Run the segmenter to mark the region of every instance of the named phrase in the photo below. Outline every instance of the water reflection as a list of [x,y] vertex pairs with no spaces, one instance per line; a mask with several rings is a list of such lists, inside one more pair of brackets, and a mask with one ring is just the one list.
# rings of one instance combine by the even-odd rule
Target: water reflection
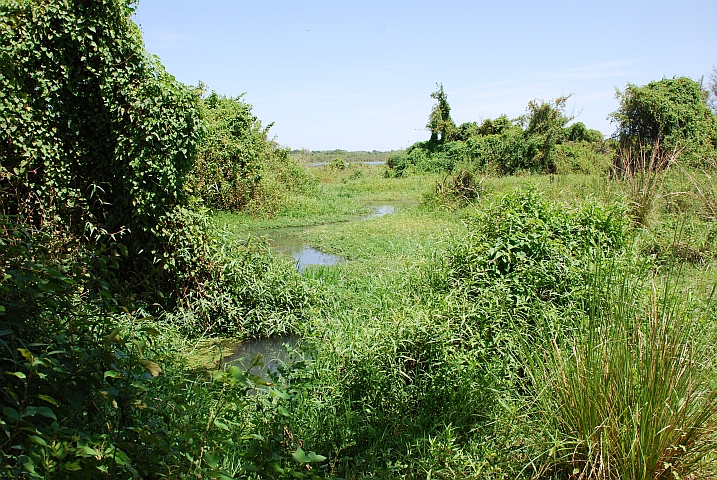
[[384,216],[384,215],[395,214],[397,210],[397,205],[372,205],[373,212],[360,218],[363,220],[367,220],[373,218]]
[[[307,227],[296,227],[271,230],[256,233],[268,237],[273,250],[293,258],[296,263],[297,270],[304,272],[307,267],[316,265],[325,266],[334,265],[342,261],[341,257],[321,251],[307,244],[301,238],[301,234]],[[359,217],[358,220],[366,220],[396,213],[401,208],[412,204],[404,202],[378,202],[368,205],[373,211],[369,214]]]
[[333,265],[341,261],[341,257],[323,252],[305,244],[298,235],[303,229],[291,229],[275,230],[269,234],[272,247],[275,251],[292,257],[296,261],[297,269],[303,272],[307,266],[316,265]]
[[[303,359],[295,357],[294,352],[300,340],[299,335],[288,335],[288,336],[254,339],[241,343],[234,354],[224,358],[225,364],[237,366],[243,370],[251,370],[251,373],[260,377],[266,381],[270,381],[270,374],[277,378],[280,374],[280,366],[287,365]],[[257,365],[252,365],[261,354]]]

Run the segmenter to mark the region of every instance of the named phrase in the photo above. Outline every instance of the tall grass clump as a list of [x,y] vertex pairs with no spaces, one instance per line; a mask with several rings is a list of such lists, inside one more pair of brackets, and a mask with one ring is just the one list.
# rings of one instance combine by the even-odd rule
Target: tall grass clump
[[663,185],[665,173],[674,162],[678,155],[678,151],[667,151],[661,148],[660,143],[658,142],[649,148],[641,146],[635,150],[628,149],[621,151],[617,157],[613,166],[613,175],[623,180],[625,184],[629,201],[629,214],[635,226],[646,226],[655,207],[656,203],[663,193]]
[[694,189],[692,196],[697,199],[701,206],[701,214],[707,221],[717,221],[717,181],[714,176],[717,172],[717,158],[703,160],[706,166],[700,173],[698,173],[680,165],[681,169],[687,176]]
[[571,339],[564,342],[555,339],[544,348],[525,345],[532,397],[530,427],[539,433],[539,454],[534,465],[536,478],[607,479],[643,479],[715,478],[715,465],[702,461],[717,445],[717,397],[713,364],[714,327],[669,286],[659,293],[655,287],[646,296],[644,283],[614,268],[599,267],[583,328]]

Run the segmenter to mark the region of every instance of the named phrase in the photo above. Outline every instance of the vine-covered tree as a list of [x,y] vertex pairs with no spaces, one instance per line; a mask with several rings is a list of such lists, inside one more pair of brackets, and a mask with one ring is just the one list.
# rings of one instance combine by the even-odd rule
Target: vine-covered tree
[[[684,159],[693,164],[699,164],[705,157],[714,156],[717,143],[717,119],[706,105],[704,95],[699,83],[686,77],[681,77],[651,82],[641,87],[631,84],[622,92],[618,91],[617,95],[620,105],[617,111],[611,114],[612,121],[618,125],[614,137],[619,141],[622,153],[619,157],[651,155],[658,146],[661,151],[672,156],[677,153]],[[618,158],[618,163],[623,164],[626,159]]]
[[565,125],[573,118],[565,114],[565,108],[569,96],[561,96],[550,102],[535,100],[529,102],[526,113],[521,119],[525,129],[524,133],[529,145],[528,156],[533,159],[532,163],[539,165],[541,170],[550,173],[555,173],[554,147],[562,138]]
[[437,102],[433,107],[426,126],[431,132],[431,136],[430,143],[441,143],[447,141],[451,141],[457,130],[456,126],[450,116],[450,107],[442,84],[437,84],[438,90],[430,94]]
[[12,215],[39,228],[50,222],[75,234],[111,234],[128,230],[142,244],[174,206],[182,203],[184,179],[191,167],[202,128],[197,95],[166,72],[157,58],[147,53],[138,27],[131,18],[135,3],[128,0],[64,0],[45,2],[8,0],[0,3],[0,202],[2,214]]

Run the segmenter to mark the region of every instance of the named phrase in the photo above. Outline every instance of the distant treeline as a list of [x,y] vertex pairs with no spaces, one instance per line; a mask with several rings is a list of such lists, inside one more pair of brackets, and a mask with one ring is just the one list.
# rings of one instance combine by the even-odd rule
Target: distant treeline
[[598,130],[589,129],[581,122],[573,122],[574,116],[566,114],[567,95],[550,101],[536,100],[529,102],[524,115],[512,120],[505,115],[479,122],[467,122],[457,126],[449,115],[451,109],[442,85],[430,96],[436,100],[426,126],[432,136],[390,156],[387,163],[396,177],[416,172],[450,172],[459,167],[502,175],[510,175],[523,172],[544,173],[600,173],[612,167],[622,169],[639,156],[670,156],[698,167],[707,158],[714,158],[717,144],[717,119],[707,106],[708,93],[703,91],[700,83],[685,77],[654,81],[643,87],[629,84],[623,93],[618,91],[619,109],[609,116],[618,129],[607,141]]
[[389,157],[397,151],[379,151],[375,150],[369,151],[346,151],[342,149],[314,151],[303,149],[294,149],[289,152],[289,156],[295,160],[305,164],[320,163],[329,163],[338,161],[344,163],[373,162],[387,162]]

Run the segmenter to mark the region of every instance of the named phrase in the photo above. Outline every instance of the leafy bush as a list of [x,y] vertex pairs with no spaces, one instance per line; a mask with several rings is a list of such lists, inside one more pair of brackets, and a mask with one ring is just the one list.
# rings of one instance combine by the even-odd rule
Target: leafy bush
[[[476,168],[484,168],[495,171],[500,174],[512,174],[520,170],[534,170],[535,165],[531,164],[528,155],[528,146],[521,128],[513,126],[509,128],[501,128],[498,133],[487,134],[471,138],[467,142],[471,158]],[[492,128],[488,131],[498,131]]]
[[245,206],[253,196],[254,188],[261,178],[261,168],[267,156],[272,154],[273,146],[267,139],[267,128],[262,128],[261,122],[251,113],[251,105],[244,102],[241,97],[229,98],[212,93],[202,101],[203,114],[207,127],[207,133],[200,145],[194,166],[190,183],[192,190],[204,200],[206,205],[215,208],[233,210],[238,210]]
[[[163,313],[163,319],[181,329],[183,333],[195,336],[226,334],[244,338],[266,337],[278,334],[294,333],[304,314],[304,310],[311,296],[292,263],[273,254],[268,246],[252,238],[245,244],[240,244],[215,231],[202,246],[202,256],[206,259],[201,272],[187,272],[185,291],[181,292],[181,302],[174,310]],[[201,285],[194,284],[197,278],[203,279]],[[181,250],[176,256],[182,256]]]
[[604,175],[610,171],[614,154],[610,148],[602,141],[569,141],[556,145],[554,153],[555,157],[556,173],[562,174],[569,173],[577,173],[589,175]]
[[480,295],[482,291],[501,286],[507,302],[517,307],[537,300],[556,304],[566,304],[579,301],[587,283],[589,254],[595,251],[621,253],[627,246],[629,235],[624,210],[618,206],[603,208],[596,205],[587,205],[575,213],[548,202],[533,190],[519,190],[505,196],[496,204],[478,213],[469,223],[470,233],[451,244],[442,267],[445,275],[440,288],[461,290],[473,295]]
[[[188,373],[177,352],[178,334],[151,318],[138,318],[117,307],[111,276],[105,272],[99,281],[95,271],[117,270],[122,249],[113,244],[104,251],[90,251],[72,244],[60,245],[56,236],[22,230],[6,222],[0,241],[0,365],[3,378],[0,394],[0,476],[14,478],[176,478],[191,474],[217,478],[234,470],[276,472],[275,465],[289,473],[301,469],[290,456],[298,446],[285,440],[286,417],[277,410],[290,396],[280,387],[267,388],[260,380],[234,368],[209,380]],[[285,261],[280,269],[268,262],[266,252],[255,247],[247,249],[243,257],[232,252],[234,262],[224,261],[212,267],[221,269],[210,278],[214,282],[192,291],[187,309],[196,317],[190,324],[193,333],[210,321],[213,331],[269,334],[291,326],[278,304],[295,300],[302,290],[286,284],[297,275]],[[256,393],[247,401],[249,389]],[[208,313],[202,309],[220,310]]]
[[717,145],[717,119],[707,106],[699,83],[684,77],[651,82],[641,88],[629,83],[624,92],[618,92],[619,109],[610,116],[617,125],[617,130],[614,135],[620,143],[621,148],[616,160],[618,169],[628,168],[625,164],[630,158],[638,158],[643,150],[646,157],[650,157],[653,148],[658,148],[675,156],[679,155],[685,163],[695,166],[700,165],[704,158],[714,158]]

